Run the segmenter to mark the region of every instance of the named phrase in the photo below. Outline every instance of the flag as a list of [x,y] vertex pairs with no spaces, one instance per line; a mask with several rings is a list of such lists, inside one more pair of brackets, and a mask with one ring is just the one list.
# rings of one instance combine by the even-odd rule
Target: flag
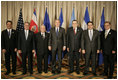
[[44,24],[46,28],[46,31],[49,32],[51,28],[51,26],[49,18],[47,11],[47,7],[46,10],[44,20]]
[[63,22],[63,18],[62,7],[61,10],[59,18],[60,22],[60,26],[62,27]]
[[36,10],[34,9],[33,15],[31,20],[29,29],[35,33],[39,32],[38,31],[38,27],[37,20]]
[[[104,30],[105,17],[104,14],[104,7],[103,9],[101,18],[100,23],[97,29],[99,30],[97,31],[101,31],[100,32]],[[98,58],[98,65],[101,65],[103,62],[103,53],[99,53]]]
[[[37,19],[36,10],[34,9],[33,15],[31,21],[30,20],[30,25],[29,30],[33,31],[34,33],[38,33],[38,26],[37,22],[38,24]],[[37,60],[36,51],[33,55],[35,59],[35,64],[37,64],[37,63],[36,60],[37,62],[36,58]]]
[[88,7],[86,7],[85,15],[84,16],[84,20],[82,24],[82,29],[85,30],[87,29],[87,22],[91,21],[90,20],[89,16]]
[[[47,7],[46,10],[44,20],[44,24],[46,28],[46,31],[49,32],[51,28],[51,26],[49,18],[47,11]],[[51,52],[49,52],[48,61],[48,65],[50,63],[51,59]]]
[[72,25],[72,21],[75,20],[75,14],[74,7],[72,13],[72,14],[69,26],[70,28]]
[[[24,30],[24,24],[22,14],[22,8],[20,9],[19,18],[17,24],[17,28],[15,29],[19,32],[23,30]],[[22,58],[21,53],[18,53],[17,51],[17,64],[20,65],[22,64]]]
[[[60,22],[60,27],[64,27],[62,26],[64,21],[63,18],[62,7],[61,10],[59,18]],[[64,52],[62,52],[62,59],[64,56]],[[56,60],[58,60],[58,55],[56,55]]]

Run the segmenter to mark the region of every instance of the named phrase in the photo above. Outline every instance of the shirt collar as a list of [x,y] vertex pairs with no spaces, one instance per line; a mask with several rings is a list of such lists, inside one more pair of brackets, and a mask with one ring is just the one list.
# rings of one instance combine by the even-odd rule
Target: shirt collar
[[13,29],[7,29],[7,31],[11,30],[10,31]]
[[104,30],[108,32],[107,33],[111,30],[109,28],[108,30]]
[[76,28],[73,28],[74,31],[74,29],[77,30],[77,26]]

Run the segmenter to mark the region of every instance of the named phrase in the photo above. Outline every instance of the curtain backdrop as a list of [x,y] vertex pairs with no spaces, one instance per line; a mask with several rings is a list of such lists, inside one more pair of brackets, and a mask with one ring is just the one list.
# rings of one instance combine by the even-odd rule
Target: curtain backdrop
[[[104,6],[105,21],[110,21],[112,26],[111,27],[112,29],[117,30],[117,2],[115,1],[2,1],[1,4],[1,31],[5,29],[6,29],[6,21],[8,20],[12,20],[13,22],[13,28],[16,29],[18,19],[20,10],[21,7],[22,9],[24,23],[26,21],[30,22],[33,14],[34,8],[36,9],[37,18],[38,22],[38,28],[42,23],[43,25],[44,18],[46,7],[49,15],[50,21],[52,28],[54,25],[54,20],[59,18],[60,12],[62,7],[64,22],[63,26],[67,31],[71,17],[73,8],[75,8],[75,16],[78,21],[80,27],[83,21],[86,8],[88,5],[89,17],[90,15],[90,20],[93,21],[95,28],[97,28],[100,22],[102,11]],[[2,60],[4,60],[4,56],[2,53]]]
[[38,28],[42,23],[43,25],[44,18],[46,7],[49,15],[50,21],[52,28],[54,25],[54,20],[59,18],[60,13],[61,9],[61,7],[63,12],[64,24],[63,26],[66,30],[69,25],[73,8],[75,8],[75,16],[78,21],[80,27],[83,21],[86,8],[88,5],[89,17],[90,15],[90,20],[93,21],[95,28],[97,28],[99,24],[100,21],[103,8],[104,6],[105,19],[106,21],[110,21],[112,25],[112,27],[111,28],[116,30],[117,28],[117,2],[115,1],[2,1],[1,4],[1,30],[4,30],[6,27],[6,21],[8,20],[12,20],[13,22],[13,28],[16,29],[18,19],[19,15],[20,8],[22,8],[23,18],[24,22],[26,21],[30,22],[33,14],[34,8],[36,9],[37,18],[38,22]]

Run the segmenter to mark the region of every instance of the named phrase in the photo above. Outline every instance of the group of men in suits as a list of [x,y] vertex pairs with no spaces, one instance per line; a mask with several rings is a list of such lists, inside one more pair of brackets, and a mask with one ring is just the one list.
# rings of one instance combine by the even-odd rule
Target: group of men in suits
[[[103,53],[104,59],[104,71],[103,75],[106,76],[108,76],[108,78],[112,78],[114,69],[114,54],[116,53],[117,49],[117,35],[116,31],[115,31],[110,28],[111,24],[110,22],[106,21],[104,25],[105,30],[101,32],[101,33],[94,29],[92,20],[87,23],[88,29],[83,31],[81,27],[78,27],[78,23],[77,20],[73,20],[72,23],[72,27],[68,28],[66,34],[64,28],[60,27],[60,21],[61,20],[57,19],[55,21],[55,27],[51,28],[50,33],[47,33],[46,30],[45,25],[41,25],[40,28],[40,32],[39,32],[35,34],[31,31],[29,29],[29,23],[27,22],[24,23],[24,31],[22,31],[18,33],[13,29],[12,28],[12,21],[7,21],[6,23],[7,29],[2,31],[1,40],[2,52],[5,53],[5,61],[7,72],[4,74],[8,75],[10,72],[10,54],[12,57],[12,68],[13,74],[16,74],[16,53],[18,50],[18,53],[22,53],[22,59],[23,75],[26,74],[27,70],[26,63],[26,58],[28,55],[28,69],[31,75],[32,73],[33,75],[33,66],[32,62],[33,58],[33,54],[31,54],[36,52],[37,56],[37,65],[38,73],[42,73],[42,71],[44,71],[46,74],[48,71],[48,55],[49,51],[51,52],[52,56],[52,72],[54,75],[57,71],[57,73],[61,73],[62,55],[62,51],[65,51],[67,48],[69,60],[69,72],[67,73],[71,73],[74,72],[74,61],[76,61],[76,70],[75,70],[77,74],[80,74],[79,63],[80,55],[81,51],[84,55],[85,53],[85,64],[84,75],[88,74],[90,64],[90,60],[91,60],[92,70],[93,75],[97,76],[96,75],[96,56],[101,52]],[[56,54],[58,54],[58,68],[56,68]],[[42,65],[42,61],[44,58],[44,70],[43,70]]]

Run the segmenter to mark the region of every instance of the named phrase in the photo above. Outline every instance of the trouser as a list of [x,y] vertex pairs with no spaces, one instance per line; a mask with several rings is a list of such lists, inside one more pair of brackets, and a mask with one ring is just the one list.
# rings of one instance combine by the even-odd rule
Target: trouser
[[16,52],[15,52],[11,50],[7,50],[5,54],[5,63],[7,71],[8,72],[10,72],[10,55],[12,58],[12,72],[16,72],[16,63],[17,61],[16,56]]

